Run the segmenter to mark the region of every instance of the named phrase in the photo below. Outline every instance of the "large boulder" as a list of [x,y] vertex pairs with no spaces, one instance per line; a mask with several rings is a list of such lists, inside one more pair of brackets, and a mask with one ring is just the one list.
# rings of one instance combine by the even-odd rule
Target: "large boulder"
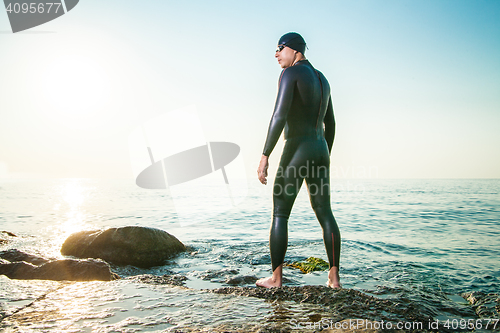
[[102,231],[83,231],[75,233],[69,236],[64,243],[61,249],[61,254],[72,256],[79,258],[100,258],[108,262],[119,265],[131,265],[144,268],[163,265],[166,260],[181,252],[186,251],[186,247],[175,237],[164,231],[157,229],[144,227],[128,226],[129,227],[112,228]]
[[5,275],[11,279],[29,279],[52,280],[60,281],[64,280],[75,281],[90,281],[94,280],[109,281],[119,278],[116,274],[111,272],[108,264],[101,260],[92,259],[84,260],[66,259],[51,261],[38,266],[22,261],[7,263],[0,263],[0,275]]

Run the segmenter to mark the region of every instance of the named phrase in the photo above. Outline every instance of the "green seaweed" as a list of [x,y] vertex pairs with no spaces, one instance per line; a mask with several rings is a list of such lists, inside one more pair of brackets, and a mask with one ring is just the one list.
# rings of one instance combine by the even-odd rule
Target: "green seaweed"
[[303,273],[309,273],[313,271],[324,271],[329,269],[329,264],[322,259],[321,258],[309,257],[304,261],[298,262],[294,262],[290,264],[285,264],[285,266],[296,268],[300,269]]

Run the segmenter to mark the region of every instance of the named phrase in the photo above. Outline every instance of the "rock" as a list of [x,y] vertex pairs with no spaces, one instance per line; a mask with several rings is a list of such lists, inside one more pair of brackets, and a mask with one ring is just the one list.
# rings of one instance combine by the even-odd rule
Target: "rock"
[[[280,288],[229,287],[207,290],[209,292],[220,294],[231,294],[237,296],[247,296],[260,298],[272,301],[292,301],[298,303],[303,303],[318,304],[327,308],[330,314],[328,318],[334,323],[339,322],[348,318],[369,318],[370,321],[385,322],[389,321],[394,322],[402,321],[427,323],[433,319],[430,313],[426,313],[425,309],[420,308],[416,305],[408,301],[403,304],[402,300],[379,299],[356,290],[348,289],[334,289],[323,286],[309,286],[291,287],[285,286]],[[426,330],[407,330],[404,332],[426,332]],[[442,332],[447,332],[443,328]]]
[[92,259],[84,260],[66,259],[53,261],[37,266],[23,261],[4,264],[0,264],[0,274],[5,275],[11,279],[28,279],[51,280],[60,281],[64,280],[75,281],[89,281],[93,280],[110,281],[119,278],[116,274],[111,272],[108,264],[101,260]]
[[144,268],[163,265],[166,260],[181,252],[186,251],[186,247],[175,237],[164,231],[157,229],[144,227],[128,226],[129,227],[112,228],[102,231],[83,231],[75,233],[69,236],[64,243],[61,249],[61,253],[79,258],[99,258],[111,263],[119,265],[131,265]]
[[10,262],[6,264],[0,264],[0,275],[4,275],[11,279],[33,279],[37,266],[26,262],[20,261],[22,262],[16,262],[12,263]]
[[16,249],[11,249],[4,251],[0,251],[0,258],[4,259],[10,262],[19,262],[23,261],[36,265],[40,265],[49,262],[50,260],[37,256],[20,251]]
[[462,297],[468,301],[471,305],[475,305],[478,301],[486,295],[482,292],[478,291],[473,291],[475,292],[470,292],[461,294]]
[[258,278],[254,276],[247,275],[245,276],[238,276],[230,278],[227,278],[227,279],[225,283],[229,285],[237,285],[254,284],[258,279]]
[[495,319],[500,319],[500,295],[492,293],[487,294],[477,291],[472,292],[464,293],[461,296],[467,300],[471,305],[475,312],[480,318]]
[[235,269],[225,268],[221,270],[208,270],[202,273],[199,277],[203,280],[209,280],[213,282],[221,282],[226,280],[229,279],[229,275],[235,275],[239,273],[239,271]]
[[[12,237],[17,237],[16,235],[10,232],[6,231],[0,231],[0,235],[3,235],[1,234]],[[3,238],[0,238],[0,245],[2,245],[7,243],[10,241],[7,237],[7,239]]]
[[128,279],[150,284],[168,284],[178,286],[184,286],[184,282],[188,278],[184,276],[179,274],[171,275],[165,275],[159,276],[148,274],[142,274],[144,275],[140,275],[128,278]]

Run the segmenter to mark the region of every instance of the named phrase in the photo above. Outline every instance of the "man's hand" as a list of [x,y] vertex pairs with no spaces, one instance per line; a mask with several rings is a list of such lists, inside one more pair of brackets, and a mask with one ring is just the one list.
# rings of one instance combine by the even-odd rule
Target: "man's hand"
[[266,178],[268,174],[267,171],[269,165],[268,160],[268,156],[262,155],[257,172],[258,174],[258,178],[261,183],[265,185],[267,184],[267,180]]

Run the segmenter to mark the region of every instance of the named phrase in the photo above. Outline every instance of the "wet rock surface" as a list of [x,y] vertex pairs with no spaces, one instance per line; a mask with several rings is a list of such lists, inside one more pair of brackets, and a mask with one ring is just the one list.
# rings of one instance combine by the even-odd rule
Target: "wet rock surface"
[[225,283],[229,285],[233,285],[234,286],[239,285],[254,284],[258,279],[258,278],[252,275],[245,275],[243,276],[239,276],[228,278],[226,279]]
[[186,251],[186,248],[177,238],[162,230],[151,228],[130,226],[130,227],[111,228],[103,231],[86,231],[78,232],[69,236],[64,243],[61,249],[61,254],[72,256],[79,258],[99,258],[111,263],[119,265],[132,265],[143,268],[147,268],[164,264],[166,260],[171,258],[177,254]]
[[209,270],[205,271],[200,274],[198,274],[198,277],[203,280],[221,283],[231,278],[239,273],[239,271],[235,269],[230,269],[224,268],[226,269],[216,270]]
[[45,258],[30,254],[24,252],[16,249],[11,249],[4,251],[0,251],[0,258],[6,260],[10,262],[15,262],[22,261],[33,264],[34,265],[40,265],[46,263],[47,263],[51,260]]
[[0,233],[1,233],[8,236],[12,237],[16,237],[18,236],[14,234],[14,233],[6,231],[0,231]]
[[167,284],[177,286],[183,286],[185,285],[184,281],[186,281],[187,277],[178,274],[172,275],[165,275],[159,276],[148,274],[139,275],[127,278],[128,280],[132,280],[144,283],[155,284]]
[[64,259],[66,260],[57,260],[48,262],[38,266],[24,261],[19,261],[0,264],[0,275],[4,275],[11,279],[19,279],[30,280],[32,279],[61,281],[65,280],[72,281],[94,281],[92,280],[109,281],[114,280],[119,278],[116,274],[111,272],[108,264],[101,260],[92,259],[84,260]]
[[15,234],[7,231],[0,231],[0,245],[6,244],[10,242],[11,239],[9,238],[18,237]]
[[[243,287],[226,287],[206,291],[219,294],[231,294],[237,296],[244,296],[261,298],[271,301],[290,301],[300,303],[304,303],[319,304],[327,307],[331,314],[328,319],[334,322],[339,322],[352,318],[368,318],[372,321],[397,322],[401,321],[410,322],[420,322],[424,325],[433,320],[432,316],[423,309],[413,304],[409,301],[401,300],[395,300],[379,299],[356,290],[348,289],[332,289],[325,286],[311,286],[273,288],[267,289],[263,288]],[[294,331],[290,328],[282,327],[277,330],[268,327],[269,330],[264,330],[261,332],[287,332]],[[405,330],[405,332],[425,332],[425,326],[423,329],[409,330]],[[440,332],[449,332],[444,328],[440,327]],[[338,332],[349,332],[349,330],[340,330]],[[372,332],[378,332],[377,328]],[[337,332],[337,330],[331,330],[331,332]],[[391,330],[395,333],[399,330]],[[317,320],[321,320],[320,316]]]
[[[476,291],[462,294],[462,297],[468,301],[471,305],[475,312],[480,318],[495,319],[500,319],[500,298],[499,294],[489,293],[491,294],[487,294],[480,292]],[[500,324],[496,326],[498,326],[498,330],[500,330]]]

